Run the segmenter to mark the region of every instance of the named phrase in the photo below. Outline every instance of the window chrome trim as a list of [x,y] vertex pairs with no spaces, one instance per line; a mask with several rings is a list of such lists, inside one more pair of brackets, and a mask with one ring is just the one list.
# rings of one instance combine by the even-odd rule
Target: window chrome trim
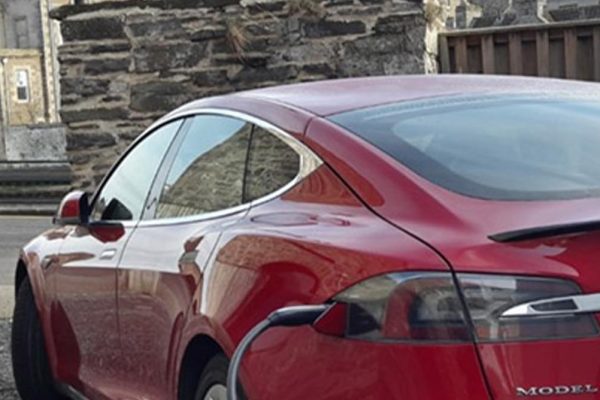
[[563,315],[586,314],[600,312],[600,293],[593,294],[585,294],[557,297],[533,301],[517,305],[508,309],[502,313],[501,318],[534,317],[565,316]]
[[284,142],[300,156],[300,165],[298,173],[294,179],[272,193],[247,203],[221,210],[189,216],[170,218],[141,220],[137,221],[137,226],[142,227],[170,225],[204,221],[223,217],[247,211],[251,208],[267,202],[281,196],[292,188],[322,165],[323,161],[310,149],[305,145],[280,128],[259,118],[242,112],[217,108],[203,108],[205,109],[190,110],[174,113],[152,124],[140,137],[141,138],[148,134],[158,127],[178,119],[192,117],[200,115],[214,115],[235,118],[264,129]]

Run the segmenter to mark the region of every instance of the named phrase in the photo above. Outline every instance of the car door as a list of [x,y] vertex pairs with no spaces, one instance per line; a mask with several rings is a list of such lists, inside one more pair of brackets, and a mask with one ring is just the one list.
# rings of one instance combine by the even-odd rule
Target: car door
[[118,378],[117,373],[122,354],[119,340],[116,297],[116,269],[123,250],[143,212],[148,194],[163,159],[176,134],[182,125],[182,121],[174,121],[155,130],[134,145],[113,169],[97,193],[92,203],[92,212],[89,226],[74,226],[62,245],[56,272],[56,301],[52,311],[52,322],[53,336],[56,342],[58,379],[70,385],[90,399],[116,398]]
[[252,125],[240,119],[222,115],[198,115],[190,119],[189,126],[174,143],[174,151],[167,157],[170,167],[162,170],[150,196],[146,214],[130,238],[118,269],[118,295],[121,341],[123,346],[122,399],[174,399],[176,395],[176,359],[181,334],[190,306],[197,307],[200,301],[198,288],[202,281],[204,269],[223,230],[243,217],[249,207],[242,202],[245,167]]

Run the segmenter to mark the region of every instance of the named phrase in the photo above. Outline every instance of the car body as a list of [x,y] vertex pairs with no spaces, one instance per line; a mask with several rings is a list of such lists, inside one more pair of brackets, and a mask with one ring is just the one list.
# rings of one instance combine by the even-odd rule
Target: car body
[[[334,303],[337,309],[313,326],[271,329],[256,341],[243,363],[241,381],[249,399],[424,399],[501,400],[535,396],[599,399],[600,345],[594,307],[579,311],[573,304],[584,294],[600,293],[598,221],[600,217],[595,165],[582,142],[596,150],[592,127],[600,123],[596,84],[525,78],[440,75],[349,79],[275,87],[200,100],[181,107],[158,121],[132,145],[98,188],[88,213],[81,193],[66,199],[57,226],[23,248],[16,272],[16,290],[27,279],[31,284],[51,372],[63,393],[93,399],[198,399],[198,384],[215,355],[230,358],[243,336],[272,311],[283,306]],[[393,136],[427,149],[411,158],[386,141]],[[501,160],[490,168],[471,162],[479,153]],[[453,130],[433,156],[435,133]],[[553,132],[552,141],[526,132]],[[507,139],[510,135],[520,146],[516,154]],[[545,299],[560,299],[561,303],[532,304]],[[579,170],[578,158],[593,166]],[[472,183],[470,173],[489,182]],[[540,155],[526,153],[541,143]],[[76,199],[75,212],[63,210]],[[559,160],[564,177],[553,170]],[[439,166],[452,158],[449,168]]]

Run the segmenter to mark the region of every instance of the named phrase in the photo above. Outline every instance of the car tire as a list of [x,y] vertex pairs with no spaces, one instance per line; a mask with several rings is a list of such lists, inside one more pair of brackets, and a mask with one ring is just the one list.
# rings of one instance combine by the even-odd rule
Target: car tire
[[31,285],[27,278],[19,287],[13,316],[11,347],[13,372],[18,393],[23,400],[56,400],[63,399],[56,390],[49,365],[44,339]]
[[[229,361],[222,353],[213,357],[207,364],[201,376],[194,400],[226,400],[226,393],[223,391],[226,390],[226,384],[229,365]],[[244,395],[240,394],[240,399],[245,399]]]

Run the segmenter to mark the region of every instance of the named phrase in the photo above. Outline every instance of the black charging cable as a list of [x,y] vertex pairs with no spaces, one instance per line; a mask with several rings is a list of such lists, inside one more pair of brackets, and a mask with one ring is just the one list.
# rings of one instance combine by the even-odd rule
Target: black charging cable
[[229,366],[227,381],[227,400],[238,400],[238,392],[237,388],[238,376],[243,356],[254,340],[267,330],[273,327],[291,327],[312,324],[332,306],[330,305],[317,305],[313,306],[295,306],[282,308],[273,312],[265,319],[252,328],[242,340],[235,351]]

